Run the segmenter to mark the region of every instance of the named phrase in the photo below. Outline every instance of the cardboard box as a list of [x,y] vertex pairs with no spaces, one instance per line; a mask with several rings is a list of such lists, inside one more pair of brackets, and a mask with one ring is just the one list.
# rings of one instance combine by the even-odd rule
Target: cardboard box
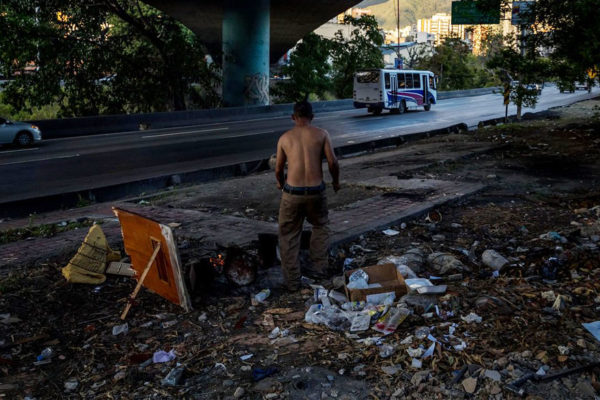
[[347,288],[349,276],[357,270],[346,271],[344,276],[345,280],[345,287],[346,295],[350,301],[365,301],[367,295],[389,292],[396,292],[396,300],[407,293],[408,289],[402,276],[394,264],[388,264],[376,265],[362,268],[369,276],[368,284],[379,283],[382,287],[378,288],[364,289],[349,289]]

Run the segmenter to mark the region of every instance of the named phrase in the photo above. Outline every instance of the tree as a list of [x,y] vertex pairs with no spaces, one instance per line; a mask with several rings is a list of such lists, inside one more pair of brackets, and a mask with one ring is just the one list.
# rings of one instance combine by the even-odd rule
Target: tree
[[419,69],[423,69],[430,70],[439,76],[439,86],[441,90],[454,90],[467,89],[475,87],[475,72],[470,62],[472,56],[471,51],[468,45],[460,39],[456,37],[448,37],[443,40],[441,44],[435,47],[433,54],[429,56],[423,57],[418,66]]
[[345,38],[340,30],[337,32],[332,42],[332,48],[333,88],[335,93],[338,98],[348,98],[352,97],[354,73],[360,70],[379,68],[384,68],[383,56],[380,48],[384,42],[384,36],[382,32],[379,28],[376,19],[372,16],[364,15],[359,18],[354,18],[350,16],[345,16],[344,24],[351,24],[354,28],[351,33],[350,38]]
[[301,41],[292,52],[290,56],[289,64],[284,66],[281,71],[284,76],[290,78],[277,84],[273,91],[274,96],[280,100],[286,102],[296,102],[305,98],[312,94],[322,97],[326,91],[330,89],[331,84],[329,75],[331,70],[331,67],[328,61],[331,47],[331,42],[318,35],[309,32]]
[[537,83],[543,82],[545,77],[549,75],[549,63],[544,59],[540,58],[536,50],[536,46],[531,41],[529,51],[525,48],[527,44],[516,45],[515,37],[507,37],[507,44],[490,59],[487,63],[488,67],[495,69],[498,73],[508,77],[507,84],[511,84],[511,92],[510,99],[517,107],[517,119],[521,120],[522,106],[533,107],[537,104],[539,92],[532,86]]
[[[17,110],[57,103],[63,116],[95,115],[103,113],[144,112],[185,109],[194,100],[209,107],[215,104],[218,71],[206,62],[203,46],[189,30],[171,18],[137,0],[48,0],[6,0],[0,3],[0,58],[3,70],[1,74],[16,78],[5,87],[4,97]],[[201,96],[193,87],[193,83],[202,85]]]
[[[525,29],[529,40],[539,45],[543,45],[550,50],[550,56],[555,63],[568,63],[578,70],[578,74],[582,74],[586,71],[600,66],[600,8],[597,0],[537,0],[526,14],[526,21],[521,28],[521,33]],[[479,7],[484,10],[496,10],[500,8],[506,11],[511,9],[511,2],[507,0],[478,0]]]

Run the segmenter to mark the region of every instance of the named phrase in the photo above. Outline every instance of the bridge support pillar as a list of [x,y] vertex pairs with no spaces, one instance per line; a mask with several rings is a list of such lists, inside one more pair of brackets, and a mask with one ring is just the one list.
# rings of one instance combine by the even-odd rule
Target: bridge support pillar
[[225,0],[222,30],[223,46],[223,97],[224,105],[229,107],[238,106],[265,105],[269,104],[269,59],[270,37],[270,0],[237,1],[233,0]]

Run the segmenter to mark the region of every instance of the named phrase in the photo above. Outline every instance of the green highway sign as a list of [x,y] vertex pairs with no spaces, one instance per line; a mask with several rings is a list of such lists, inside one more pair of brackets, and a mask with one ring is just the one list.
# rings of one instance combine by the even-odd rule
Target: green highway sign
[[452,18],[451,23],[454,25],[467,25],[490,24],[500,24],[500,9],[486,12],[479,9],[476,1],[468,0],[464,0],[462,1],[452,1]]

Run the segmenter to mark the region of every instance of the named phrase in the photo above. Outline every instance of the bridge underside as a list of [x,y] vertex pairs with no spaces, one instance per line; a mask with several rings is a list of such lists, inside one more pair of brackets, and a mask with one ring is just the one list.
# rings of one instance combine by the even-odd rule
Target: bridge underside
[[223,102],[225,106],[269,105],[269,64],[275,62],[303,37],[333,17],[360,2],[355,0],[212,0],[204,1],[182,0],[146,0],[147,3],[159,9],[180,21],[194,32],[206,46],[212,55],[222,55],[223,77]]
[[[270,14],[271,18],[270,47],[270,62],[275,62],[301,38],[338,14],[361,2],[354,0],[302,0],[298,1],[282,0],[271,0]],[[227,4],[226,0],[195,1],[191,0],[146,0],[145,2],[165,12],[180,21],[198,35],[213,54],[221,53],[222,45],[222,27],[224,11]],[[250,0],[239,0],[232,3],[254,3]]]

